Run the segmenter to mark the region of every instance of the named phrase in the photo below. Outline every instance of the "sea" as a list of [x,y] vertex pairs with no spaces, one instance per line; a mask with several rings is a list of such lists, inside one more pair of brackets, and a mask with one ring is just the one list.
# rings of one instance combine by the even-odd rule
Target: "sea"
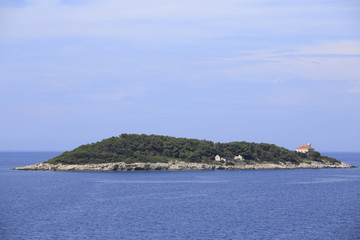
[[[60,154],[60,152],[0,152],[0,239],[6,240],[21,239],[27,240],[38,239],[180,239],[299,239],[341,239],[360,239],[360,168],[340,169],[257,170],[211,171],[179,171],[103,172],[67,172],[21,171],[9,170],[14,167],[29,165],[45,161]],[[351,153],[337,152],[323,154],[360,167],[360,153]]]

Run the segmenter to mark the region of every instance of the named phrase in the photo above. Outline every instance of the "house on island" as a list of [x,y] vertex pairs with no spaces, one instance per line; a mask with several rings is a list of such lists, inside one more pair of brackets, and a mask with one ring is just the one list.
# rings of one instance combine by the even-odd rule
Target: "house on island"
[[219,162],[223,161],[226,162],[230,162],[234,161],[236,162],[240,162],[246,160],[240,155],[236,156],[233,158],[225,158],[221,157],[218,155],[215,156],[215,161]]
[[226,161],[226,159],[224,158],[222,158],[218,155],[215,156],[215,161],[219,162],[222,161]]
[[309,142],[307,145],[303,145],[297,148],[296,147],[296,152],[307,153],[313,152],[315,150],[312,146],[311,148],[311,144]]

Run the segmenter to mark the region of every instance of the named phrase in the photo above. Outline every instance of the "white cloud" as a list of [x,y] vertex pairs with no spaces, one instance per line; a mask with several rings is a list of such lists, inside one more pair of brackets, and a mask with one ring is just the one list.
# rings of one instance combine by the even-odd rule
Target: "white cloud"
[[170,35],[175,39],[183,37],[192,38],[199,38],[232,36],[235,30],[237,35],[248,34],[256,36],[282,34],[317,33],[318,29],[328,29],[325,31],[332,31],[328,24],[341,27],[336,30],[341,32],[344,21],[348,25],[355,21],[355,17],[348,17],[355,11],[360,12],[358,5],[346,5],[339,2],[319,4],[308,1],[291,2],[291,4],[284,2],[270,3],[266,1],[244,1],[226,0],[221,2],[213,0],[199,0],[195,1],[185,0],[180,1],[152,0],[125,1],[111,0],[92,1],[88,4],[81,4],[73,5],[59,4],[57,0],[40,0],[22,8],[0,8],[0,12],[3,38],[7,38],[77,36],[108,37],[125,37],[129,38],[144,37],[152,37],[156,36],[160,39]]
[[[222,59],[230,62],[234,67],[225,71],[233,75],[254,72],[252,73],[267,75],[271,76],[277,73],[281,74],[296,75],[300,76],[304,79],[315,80],[347,80],[349,81],[360,80],[360,48],[360,39],[356,40],[336,40],[323,42],[315,44],[300,46],[294,48],[286,51],[280,49],[238,52],[236,56]],[[242,63],[236,68],[236,62]]]
[[357,88],[353,88],[348,91],[351,93],[360,93],[360,87],[355,87]]
[[72,95],[74,97],[83,99],[87,101],[92,101],[101,102],[99,103],[107,102],[118,101],[126,99],[139,97],[144,96],[148,90],[146,88],[142,87],[138,87],[130,86],[132,87],[128,87],[120,89],[110,89],[100,90],[96,92],[76,93]]

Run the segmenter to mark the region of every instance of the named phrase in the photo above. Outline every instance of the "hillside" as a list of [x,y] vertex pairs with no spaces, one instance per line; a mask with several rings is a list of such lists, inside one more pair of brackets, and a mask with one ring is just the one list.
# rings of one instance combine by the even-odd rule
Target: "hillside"
[[[331,164],[337,164],[341,162],[335,159],[320,155],[317,151],[309,154],[299,153],[272,144],[262,143],[236,142],[224,143],[215,143],[205,140],[189,139],[155,135],[122,134],[118,137],[113,137],[94,143],[81,146],[71,151],[65,152],[58,156],[47,161],[46,163],[53,164],[92,164],[122,162],[127,163],[157,163],[180,162],[196,163],[219,164],[233,165],[242,164],[272,163],[276,164],[287,163],[295,164],[317,162]],[[214,161],[217,155],[221,157],[221,161]]]

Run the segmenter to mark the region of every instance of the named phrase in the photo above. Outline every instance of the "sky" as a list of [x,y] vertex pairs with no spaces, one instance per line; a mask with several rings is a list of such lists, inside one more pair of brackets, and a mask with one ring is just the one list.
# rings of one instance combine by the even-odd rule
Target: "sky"
[[310,142],[317,151],[360,151],[360,1],[344,0],[302,1],[234,0],[139,0],[133,1],[109,0],[0,0],[0,151],[64,151],[124,133],[154,134],[210,140],[216,142],[244,141],[270,143],[293,150],[300,145]]

